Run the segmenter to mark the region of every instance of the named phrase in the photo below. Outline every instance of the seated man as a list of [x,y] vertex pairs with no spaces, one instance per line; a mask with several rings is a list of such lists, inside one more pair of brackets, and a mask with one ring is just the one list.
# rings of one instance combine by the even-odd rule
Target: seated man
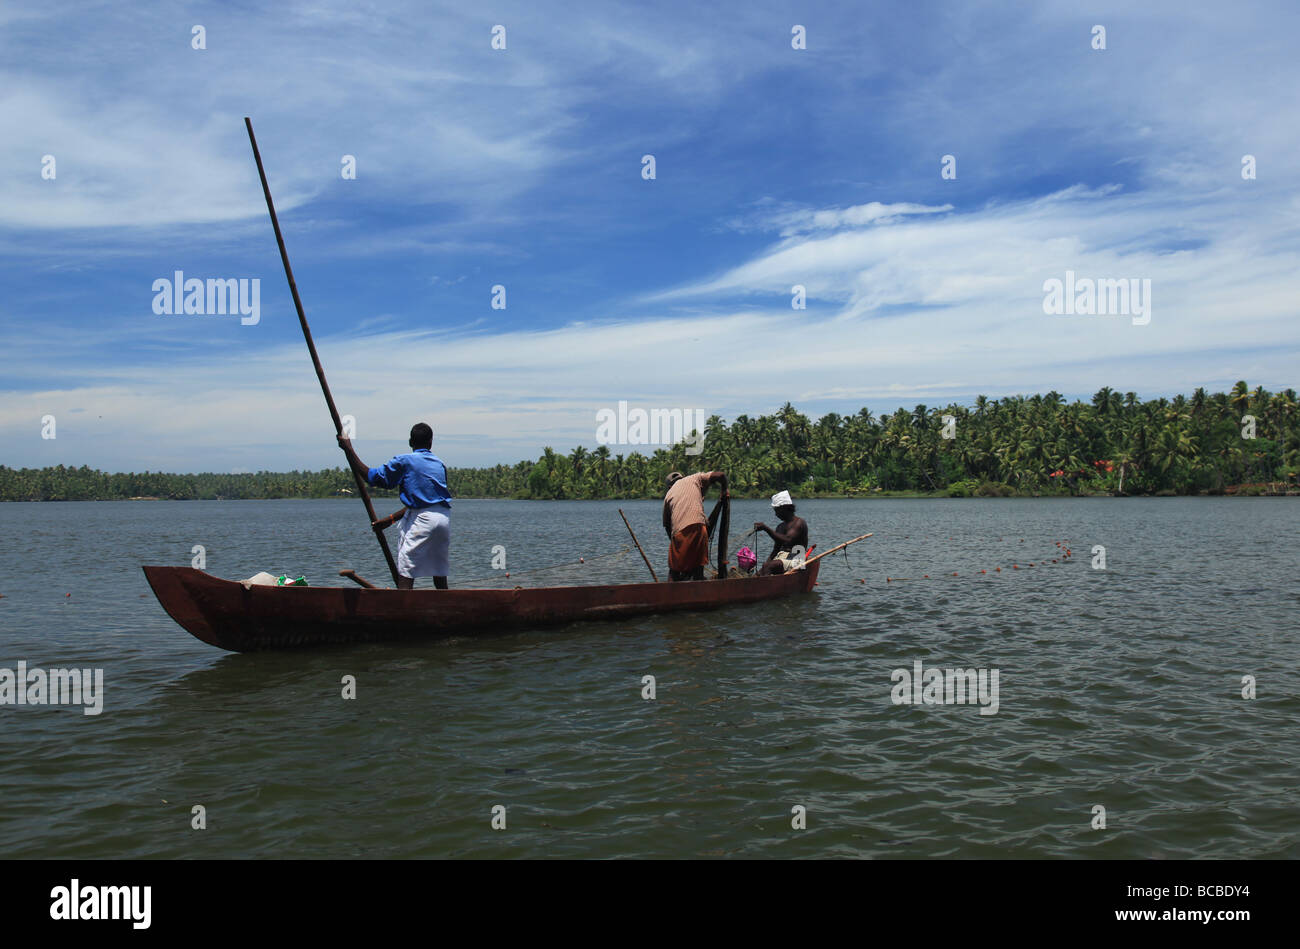
[[413,589],[415,577],[432,576],[436,589],[448,589],[448,582],[451,497],[444,463],[431,452],[433,430],[425,422],[412,426],[408,443],[413,453],[398,455],[380,468],[367,468],[353,450],[350,440],[340,435],[338,440],[355,472],[370,485],[400,489],[399,496],[406,509],[401,521],[400,537],[396,559],[398,589]]
[[670,580],[704,580],[704,566],[708,563],[710,526],[703,509],[703,495],[714,482],[720,483],[724,497],[728,496],[727,475],[720,470],[684,476],[678,472],[671,472],[667,478],[667,487],[662,514],[663,526],[670,540],[669,563]]
[[[764,564],[759,575],[781,574],[791,568],[790,561],[800,560],[807,549],[808,539],[808,531],[806,523],[802,518],[795,516],[795,506],[788,491],[781,491],[772,497],[774,512],[782,523],[774,530],[761,522],[755,522],[754,530],[766,532],[774,541],[774,548],[772,554]],[[794,547],[802,548],[800,558],[793,557]]]

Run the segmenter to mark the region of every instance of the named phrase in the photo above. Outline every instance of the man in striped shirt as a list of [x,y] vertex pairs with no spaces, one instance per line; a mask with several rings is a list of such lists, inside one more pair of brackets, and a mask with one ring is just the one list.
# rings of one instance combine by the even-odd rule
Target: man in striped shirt
[[669,569],[670,580],[703,580],[709,553],[709,537],[713,526],[705,516],[703,506],[703,496],[714,482],[719,483],[724,497],[728,496],[727,475],[720,470],[684,476],[678,472],[673,472],[667,476],[667,492],[665,496],[662,515],[663,525],[670,540]]

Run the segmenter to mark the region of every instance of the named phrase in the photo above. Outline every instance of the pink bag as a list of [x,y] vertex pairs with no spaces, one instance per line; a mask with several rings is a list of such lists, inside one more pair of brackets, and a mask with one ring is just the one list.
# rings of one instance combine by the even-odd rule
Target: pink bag
[[752,570],[756,566],[757,560],[755,553],[747,546],[739,549],[736,553],[736,560],[740,569],[747,572]]

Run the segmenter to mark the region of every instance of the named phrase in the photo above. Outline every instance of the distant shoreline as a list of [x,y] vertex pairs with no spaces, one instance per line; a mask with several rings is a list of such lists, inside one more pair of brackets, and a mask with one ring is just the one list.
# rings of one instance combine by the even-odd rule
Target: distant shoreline
[[[1233,486],[1221,492],[1178,493],[1160,492],[1145,494],[1085,493],[1017,493],[976,497],[939,492],[883,492],[871,494],[812,494],[795,497],[796,502],[819,500],[937,500],[944,499],[967,500],[1007,500],[1018,499],[1055,500],[1143,498],[1255,498],[1300,497],[1300,489],[1242,491],[1233,488],[1257,486]],[[322,496],[285,495],[272,497],[246,498],[171,498],[152,496],[120,498],[64,499],[0,499],[0,503],[120,503],[140,501],[193,502],[308,500],[337,501],[355,501],[355,496]],[[659,497],[587,498],[529,498],[482,496],[460,496],[453,500],[460,501],[581,502],[585,503],[651,501],[661,501]],[[768,501],[768,495],[738,495],[733,492],[732,499],[740,501]],[[381,496],[380,500],[397,500]]]
[[[866,405],[850,416],[831,412],[813,420],[787,402],[770,415],[738,415],[729,423],[716,414],[692,424],[672,418],[615,432],[603,423],[596,431],[597,447],[576,446],[566,454],[547,446],[536,459],[481,467],[447,466],[448,485],[453,497],[548,500],[658,499],[670,473],[724,470],[737,497],[765,498],[786,489],[799,498],[1282,496],[1300,494],[1300,398],[1292,388],[1273,393],[1239,379],[1229,391],[1143,400],[1104,386],[1089,400],[1068,402],[1061,393],[975,398],[972,405],[918,406],[876,416]],[[16,469],[0,463],[0,500],[277,499],[353,496],[360,486],[349,468],[218,473],[106,472],[84,465]],[[397,499],[396,491],[372,490],[371,497]]]

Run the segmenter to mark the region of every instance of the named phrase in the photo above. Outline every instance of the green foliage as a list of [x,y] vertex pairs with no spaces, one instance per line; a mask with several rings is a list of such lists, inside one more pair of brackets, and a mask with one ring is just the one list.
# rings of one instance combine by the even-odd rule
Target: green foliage
[[[788,403],[771,416],[740,416],[728,426],[716,415],[706,422],[702,455],[686,455],[686,442],[645,454],[612,455],[608,445],[561,454],[547,446],[538,460],[478,469],[451,469],[449,476],[453,496],[538,499],[659,498],[668,471],[726,470],[735,496],[759,497],[787,488],[798,497],[825,495],[868,497],[894,492],[946,493],[953,497],[1022,495],[1256,493],[1296,490],[1300,466],[1300,417],[1294,390],[1273,394],[1242,382],[1225,392],[1148,401],[1104,387],[1088,402],[1066,403],[1058,393],[990,399],[979,395],[972,406],[902,409],[877,419],[867,407],[848,417],[831,412],[814,423]],[[217,498],[327,497],[353,490],[347,470],[230,475],[112,474],[81,468],[12,469],[0,466],[0,500],[118,499],[145,496],[176,499]],[[1256,438],[1243,438],[1243,415],[1254,415]],[[943,438],[944,415],[955,417],[955,438]],[[391,497],[395,492],[375,491],[376,497]]]
[[947,489],[949,497],[960,498],[968,498],[974,495],[979,486],[978,483],[972,480],[966,480],[964,481],[956,481],[950,484]]

